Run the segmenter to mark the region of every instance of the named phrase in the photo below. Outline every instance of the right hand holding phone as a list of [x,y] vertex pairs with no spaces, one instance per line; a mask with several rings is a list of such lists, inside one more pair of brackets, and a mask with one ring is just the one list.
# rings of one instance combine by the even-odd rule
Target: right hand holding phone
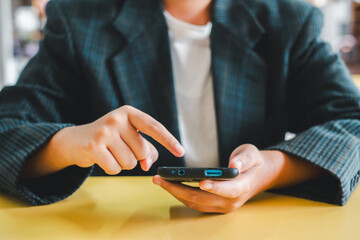
[[271,180],[273,177],[273,171],[267,159],[269,154],[256,148],[254,145],[248,144],[244,144],[234,150],[230,157],[229,163],[229,167],[238,169],[240,173],[237,177],[227,181],[203,180],[199,183],[199,188],[196,188],[175,182],[166,181],[157,175],[153,177],[153,182],[167,191],[180,201],[190,208],[203,212],[208,212],[227,213],[236,210],[241,206],[249,199],[256,194],[269,188]]

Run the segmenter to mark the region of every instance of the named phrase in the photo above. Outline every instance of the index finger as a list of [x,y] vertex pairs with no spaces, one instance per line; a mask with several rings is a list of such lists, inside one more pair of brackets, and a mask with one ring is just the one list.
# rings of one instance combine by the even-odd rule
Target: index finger
[[133,108],[128,116],[130,123],[138,130],[153,138],[154,139],[170,151],[174,155],[178,157],[183,156],[185,152],[184,149],[178,141],[163,125],[147,114],[137,109]]

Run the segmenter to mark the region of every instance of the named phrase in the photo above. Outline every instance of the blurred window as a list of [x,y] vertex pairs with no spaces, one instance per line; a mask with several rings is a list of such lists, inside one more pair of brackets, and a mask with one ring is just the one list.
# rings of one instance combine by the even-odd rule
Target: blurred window
[[13,18],[14,40],[14,58],[17,75],[21,72],[23,68],[30,58],[31,58],[38,52],[39,46],[39,42],[43,37],[43,33],[42,31],[46,21],[45,11],[45,7],[48,0],[12,0]]
[[360,74],[360,4],[360,0],[307,0],[309,1],[321,9],[324,15],[324,28],[322,34],[324,40],[328,41],[335,52],[339,53],[342,58],[346,63],[351,73],[356,74]]
[[[42,39],[43,35],[42,30],[46,22],[45,7],[49,0],[0,0],[0,54],[3,55],[0,61],[0,78],[5,78],[5,80],[0,79],[0,89],[3,83],[7,85],[14,84],[19,74],[29,59],[37,53],[39,47],[38,42]],[[324,15],[324,28],[322,33],[322,37],[329,42],[334,51],[338,52],[345,61],[352,73],[360,73],[360,0],[307,0],[321,9]],[[8,51],[9,45],[14,45],[13,54],[3,54]],[[12,10],[12,15],[7,18],[8,12],[4,7],[7,8],[7,4]],[[13,31],[13,36],[4,33]],[[1,71],[9,71],[5,75]],[[12,24],[9,23],[12,17]],[[9,30],[11,26],[13,30]]]

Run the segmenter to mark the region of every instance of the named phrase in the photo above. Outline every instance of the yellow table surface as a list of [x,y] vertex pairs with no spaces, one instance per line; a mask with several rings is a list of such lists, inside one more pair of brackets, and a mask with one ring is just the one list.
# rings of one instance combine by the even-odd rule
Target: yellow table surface
[[0,195],[0,239],[182,239],[205,239],[209,240],[216,239],[288,239],[327,239],[360,239],[360,189],[357,189],[347,204],[342,207],[296,198],[266,193],[261,193],[235,212],[228,214],[203,214],[187,208],[166,192],[152,183],[151,177],[90,177],[75,194],[63,201],[47,206],[30,207],[19,201],[3,194]]
[[[360,240],[360,189],[356,190],[346,206],[342,207],[296,198],[266,193],[259,194],[238,210],[229,214],[203,214],[187,208],[166,192],[159,187],[152,184],[151,177],[90,177],[76,193],[65,200],[51,205],[34,207],[25,204],[7,195],[0,194],[0,240],[15,239],[179,239],[205,239],[209,240],[218,239],[262,239],[288,240],[321,239],[331,240],[335,239]],[[352,75],[356,84],[360,89],[360,75]]]
[[353,79],[354,79],[356,85],[360,88],[360,74],[355,74],[357,75],[353,75]]

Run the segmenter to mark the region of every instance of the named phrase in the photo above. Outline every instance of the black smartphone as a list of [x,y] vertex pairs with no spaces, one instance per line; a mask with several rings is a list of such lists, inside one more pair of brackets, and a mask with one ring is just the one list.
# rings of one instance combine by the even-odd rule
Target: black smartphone
[[198,181],[207,179],[216,180],[229,180],[236,177],[239,173],[238,168],[204,168],[182,167],[158,167],[157,172],[163,179],[170,181],[190,182],[194,181]]

